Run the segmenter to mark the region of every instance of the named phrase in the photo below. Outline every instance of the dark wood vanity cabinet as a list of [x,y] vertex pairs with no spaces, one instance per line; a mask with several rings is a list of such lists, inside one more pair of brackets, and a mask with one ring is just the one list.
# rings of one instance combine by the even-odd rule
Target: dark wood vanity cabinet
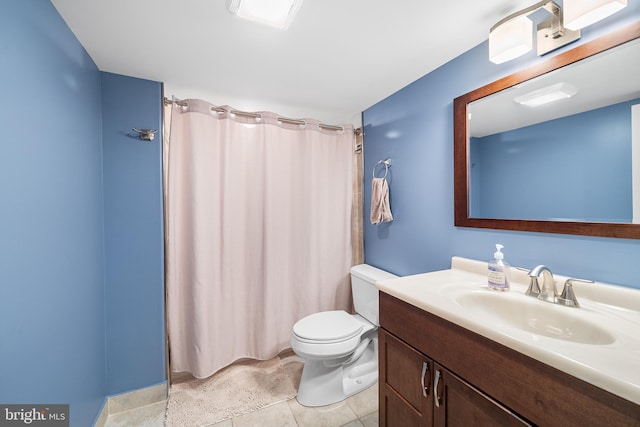
[[393,336],[383,329],[379,329],[379,388],[380,392],[379,407],[381,426],[431,426],[433,422],[432,374],[434,366],[432,361],[413,348]]
[[477,426],[510,426],[519,427],[531,425],[468,383],[447,370],[436,364],[434,376],[440,376],[439,381],[434,381],[435,388],[434,395],[434,426],[456,426],[460,427]]
[[380,425],[389,427],[438,426],[518,426],[528,425],[551,426],[640,426],[640,406],[601,389],[387,294],[380,293],[379,367],[379,407]]
[[379,335],[380,363],[380,424],[387,427],[424,426],[525,426],[530,425],[513,414],[508,410],[469,384],[394,336],[382,329]]

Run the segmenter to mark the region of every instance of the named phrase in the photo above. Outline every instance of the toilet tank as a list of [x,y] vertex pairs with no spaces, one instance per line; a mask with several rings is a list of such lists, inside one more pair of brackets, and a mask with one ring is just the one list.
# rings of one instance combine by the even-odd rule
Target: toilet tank
[[378,289],[375,286],[376,281],[398,277],[395,275],[366,264],[361,264],[351,267],[351,279],[352,293],[355,311],[374,325],[379,325]]

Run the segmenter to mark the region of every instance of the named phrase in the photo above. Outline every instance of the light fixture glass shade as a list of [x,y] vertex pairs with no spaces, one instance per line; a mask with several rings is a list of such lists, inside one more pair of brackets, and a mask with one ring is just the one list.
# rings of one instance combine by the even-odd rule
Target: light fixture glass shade
[[301,5],[303,0],[228,0],[228,7],[230,12],[241,18],[249,20],[285,30],[287,29]]
[[513,99],[516,103],[530,107],[537,107],[562,99],[570,98],[578,93],[577,89],[572,85],[562,82],[561,82],[524,94]]
[[489,37],[489,56],[491,62],[498,64],[511,60],[528,52],[532,49],[533,43],[533,23],[527,16],[523,15],[517,17],[498,26],[491,31]]
[[607,17],[627,6],[627,0],[564,0],[563,4],[564,26],[571,30],[577,30],[583,28]]

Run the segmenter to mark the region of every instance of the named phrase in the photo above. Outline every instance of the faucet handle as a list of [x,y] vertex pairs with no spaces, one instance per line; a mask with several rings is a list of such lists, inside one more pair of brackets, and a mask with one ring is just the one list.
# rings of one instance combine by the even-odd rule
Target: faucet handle
[[529,285],[525,293],[525,295],[535,297],[537,298],[540,293],[540,289],[537,278],[536,276],[531,276],[530,279]]
[[[530,280],[529,285],[525,293],[525,295],[529,296],[536,297],[538,296],[540,292],[540,288],[536,276],[530,276]],[[516,267],[514,268],[518,270],[524,272],[528,275],[530,271],[530,269],[528,269],[520,267]]]
[[561,305],[578,308],[580,306],[575,295],[573,291],[572,285],[574,282],[589,283],[594,283],[593,281],[580,279],[571,278],[566,280],[564,286],[563,290],[560,296],[558,296],[556,302]]

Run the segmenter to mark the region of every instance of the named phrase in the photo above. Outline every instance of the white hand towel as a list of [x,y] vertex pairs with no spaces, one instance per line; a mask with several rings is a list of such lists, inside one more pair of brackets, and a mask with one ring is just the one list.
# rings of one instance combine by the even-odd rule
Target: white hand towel
[[379,224],[385,222],[389,222],[393,220],[389,202],[389,190],[386,178],[373,178],[372,182],[371,203],[371,207],[370,220],[373,225]]

